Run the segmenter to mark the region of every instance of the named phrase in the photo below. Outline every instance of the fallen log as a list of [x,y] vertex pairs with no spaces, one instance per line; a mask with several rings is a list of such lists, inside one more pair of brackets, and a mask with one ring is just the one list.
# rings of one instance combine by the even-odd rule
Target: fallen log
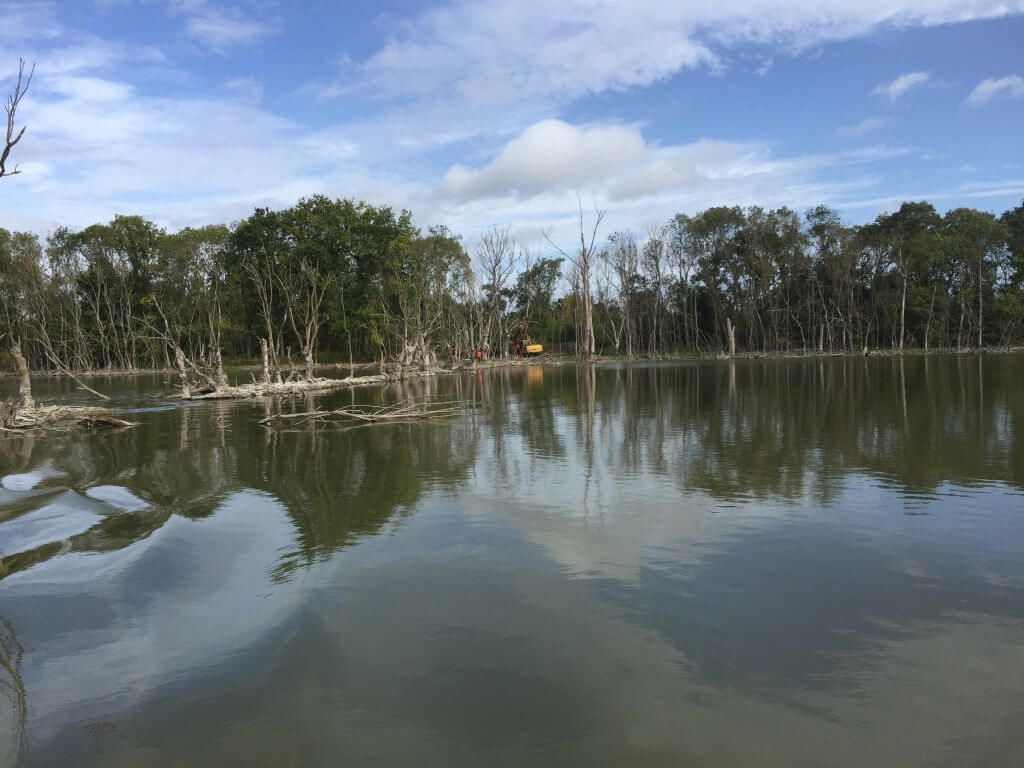
[[205,387],[191,390],[188,395],[181,395],[182,400],[218,400],[297,395],[310,392],[325,391],[372,384],[387,383],[391,378],[383,374],[351,377],[341,379],[331,379],[323,378],[282,382],[256,382],[234,386],[218,387],[211,391]]
[[320,423],[337,422],[354,422],[366,424],[401,423],[446,418],[457,414],[470,405],[464,401],[432,401],[424,399],[412,398],[384,406],[356,405],[330,410],[320,410],[275,414],[261,419],[258,423],[265,426],[278,425],[287,422],[296,422],[302,424],[312,421]]

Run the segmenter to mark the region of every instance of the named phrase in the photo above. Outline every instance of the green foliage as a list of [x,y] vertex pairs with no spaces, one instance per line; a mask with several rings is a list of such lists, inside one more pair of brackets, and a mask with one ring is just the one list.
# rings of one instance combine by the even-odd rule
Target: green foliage
[[[168,364],[173,344],[202,361],[220,350],[233,360],[258,357],[261,337],[272,339],[273,355],[302,349],[310,339],[330,359],[400,357],[415,347],[420,355],[466,355],[486,337],[497,312],[497,328],[523,330],[552,349],[573,350],[582,320],[582,299],[573,269],[559,258],[526,257],[496,297],[474,266],[459,237],[443,226],[418,231],[409,212],[352,200],[312,196],[285,210],[258,209],[232,226],[215,225],[169,233],[140,216],[122,216],[75,231],[59,227],[42,245],[34,234],[0,231],[0,334],[19,338],[35,367],[48,367],[55,357],[69,367],[131,367]],[[836,210],[820,205],[801,214],[789,209],[718,207],[673,217],[663,228],[640,239],[623,232],[612,236],[593,276],[595,332],[606,353],[616,347],[638,354],[725,350],[730,326],[741,350],[856,350],[899,345],[929,347],[1020,343],[1024,337],[1024,203],[998,217],[961,207],[941,216],[928,202],[908,202],[862,227],[845,226]],[[509,265],[522,251],[512,242]],[[491,338],[494,350],[503,349],[505,340]]]

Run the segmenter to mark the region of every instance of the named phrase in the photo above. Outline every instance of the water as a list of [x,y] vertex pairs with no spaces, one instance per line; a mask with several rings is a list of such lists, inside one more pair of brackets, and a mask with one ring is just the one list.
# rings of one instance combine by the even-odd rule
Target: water
[[[1024,753],[1024,356],[930,357],[508,369],[321,396],[284,407],[387,401],[416,393],[473,402],[464,416],[441,423],[277,432],[255,424],[273,406],[254,401],[179,406],[160,396],[170,389],[158,376],[99,381],[142,425],[124,432],[0,440],[0,764],[99,766],[170,765],[899,766],[1023,765]],[[40,382],[42,401],[68,385]]]

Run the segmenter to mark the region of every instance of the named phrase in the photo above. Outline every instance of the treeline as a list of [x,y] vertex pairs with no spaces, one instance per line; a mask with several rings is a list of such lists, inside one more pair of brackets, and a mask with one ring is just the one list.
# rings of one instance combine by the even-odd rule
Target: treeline
[[864,351],[870,348],[921,348],[1005,345],[1021,341],[1024,305],[1024,204],[998,217],[991,213],[960,207],[940,216],[928,202],[910,202],[864,226],[846,227],[835,210],[820,205],[801,215],[789,209],[714,207],[693,216],[677,215],[666,227],[641,240],[628,233],[615,233],[603,255],[606,271],[599,301],[615,347],[627,353],[655,353],[669,349],[773,351],[785,350]]
[[409,212],[317,195],[282,211],[259,209],[238,224],[168,232],[139,216],[124,216],[77,231],[59,228],[43,242],[33,233],[0,231],[0,338],[19,343],[32,367],[66,370],[201,366],[220,371],[223,357],[263,360],[268,373],[299,365],[310,377],[318,354],[338,360],[377,360],[402,367],[431,367],[464,358],[477,349],[507,355],[510,339],[528,335],[554,348],[589,356],[591,334],[596,352],[639,356],[680,352],[823,351],[983,346],[1021,343],[1024,329],[1024,204],[1001,216],[962,207],[940,216],[928,202],[908,203],[864,226],[845,226],[836,211],[820,205],[802,215],[789,209],[715,207],[692,216],[682,214],[641,236],[621,231],[587,242],[582,218],[578,251],[531,253],[500,227],[485,233],[470,255],[460,238],[442,226],[419,231]]

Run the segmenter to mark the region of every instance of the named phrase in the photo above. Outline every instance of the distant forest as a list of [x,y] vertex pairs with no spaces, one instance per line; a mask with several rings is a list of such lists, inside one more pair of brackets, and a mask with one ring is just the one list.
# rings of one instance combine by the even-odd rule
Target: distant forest
[[822,205],[809,210],[715,207],[693,215],[678,214],[663,226],[643,233],[601,232],[601,213],[581,214],[577,247],[527,249],[507,229],[493,228],[468,252],[461,238],[442,226],[419,231],[408,212],[316,195],[282,211],[259,209],[237,224],[167,232],[140,216],[124,216],[77,231],[59,228],[43,242],[33,233],[0,231],[0,346],[17,341],[33,367],[41,369],[134,369],[171,366],[176,349],[203,365],[220,358],[257,359],[265,343],[274,366],[313,364],[314,359],[399,361],[413,366],[443,364],[482,348],[494,356],[508,354],[509,339],[527,334],[550,348],[580,355],[658,356],[666,354],[795,351],[861,353],[870,349],[1010,346],[1024,341],[1024,204],[1001,215],[961,207],[940,215],[928,202],[909,202],[865,225],[846,226],[836,211]]

